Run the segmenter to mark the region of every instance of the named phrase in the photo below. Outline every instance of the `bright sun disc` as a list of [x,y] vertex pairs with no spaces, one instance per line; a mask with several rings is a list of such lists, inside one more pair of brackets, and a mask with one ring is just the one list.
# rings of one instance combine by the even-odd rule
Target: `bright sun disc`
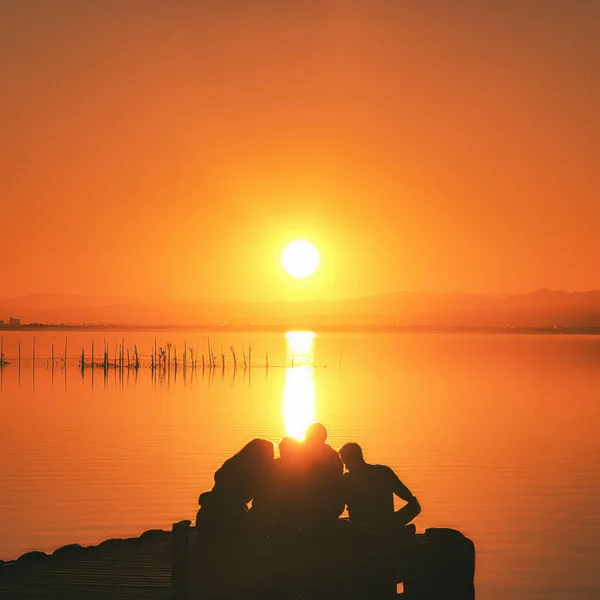
[[298,278],[304,278],[313,274],[319,266],[320,260],[319,253],[313,244],[303,240],[298,240],[290,243],[285,247],[281,255],[281,262],[286,272],[293,277]]

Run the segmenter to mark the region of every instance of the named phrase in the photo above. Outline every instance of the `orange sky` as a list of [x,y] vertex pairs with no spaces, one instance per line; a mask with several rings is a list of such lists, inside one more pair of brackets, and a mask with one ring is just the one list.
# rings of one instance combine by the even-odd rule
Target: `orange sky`
[[[595,0],[537,2],[423,1],[161,1],[105,0],[101,2],[5,0],[0,5],[0,204],[0,298],[46,292],[232,301],[346,297],[397,290],[428,291],[523,292],[542,287],[570,290],[600,288],[600,3]],[[280,271],[278,256],[284,242],[297,236],[312,240],[322,252],[322,270],[308,283],[293,282]]]

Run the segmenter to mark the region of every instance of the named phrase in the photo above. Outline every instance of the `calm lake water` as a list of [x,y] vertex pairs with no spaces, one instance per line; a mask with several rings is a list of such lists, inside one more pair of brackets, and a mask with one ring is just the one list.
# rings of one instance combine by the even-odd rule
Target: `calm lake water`
[[[4,332],[4,355],[16,359],[19,341],[23,358],[0,369],[0,558],[11,559],[30,549],[50,551],[65,543],[95,544],[106,538],[134,536],[149,528],[169,528],[173,522],[195,516],[198,493],[211,488],[213,471],[251,437],[262,436],[277,440],[287,433],[298,434],[313,419],[326,423],[334,448],[351,439],[362,443],[368,461],[390,464],[419,498],[423,507],[416,528],[455,527],[474,540],[477,550],[476,588],[480,599],[592,599],[600,596],[600,337],[501,335],[326,335],[240,334],[226,331],[209,336],[215,354],[234,346],[240,362],[251,344],[253,368],[204,369],[182,368],[183,345],[208,354],[206,336],[196,333],[70,332],[66,369],[62,359],[65,338],[61,332],[37,332],[35,369],[31,361],[33,333]],[[155,337],[160,346],[169,341],[177,347],[179,367],[153,377],[149,366],[134,370],[78,370],[76,356],[84,345],[88,361],[93,335],[98,359],[105,334],[112,358],[123,336],[132,356],[134,342],[147,366]],[[49,359],[53,342],[56,356],[54,370]]]

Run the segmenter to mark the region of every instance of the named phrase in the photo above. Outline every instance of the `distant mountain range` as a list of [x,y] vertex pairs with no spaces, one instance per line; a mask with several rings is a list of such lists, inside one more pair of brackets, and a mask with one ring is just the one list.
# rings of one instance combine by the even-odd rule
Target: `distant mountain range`
[[437,294],[401,292],[334,301],[258,303],[209,303],[107,298],[99,298],[65,295],[36,295],[0,300],[0,320],[6,320],[10,316],[21,318],[22,322],[89,324],[210,326],[225,323],[239,326],[300,324],[309,326],[419,326],[516,327],[552,327],[557,326],[600,327],[600,290],[573,293],[560,291],[539,290],[528,294],[496,296],[456,293]]

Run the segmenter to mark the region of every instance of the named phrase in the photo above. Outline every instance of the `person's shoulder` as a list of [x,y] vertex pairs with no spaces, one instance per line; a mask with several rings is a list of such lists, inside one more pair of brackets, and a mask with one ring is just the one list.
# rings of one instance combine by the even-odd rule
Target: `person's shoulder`
[[396,475],[392,468],[386,465],[376,464],[372,464],[368,466],[374,471],[378,473],[387,477],[389,476],[394,477],[396,477]]
[[387,470],[392,470],[389,466],[381,464],[379,464],[367,463],[367,467],[373,470],[384,471],[382,470],[389,471]]
[[336,451],[333,447],[328,444],[324,444],[324,452],[333,458],[334,454],[335,456],[338,460],[340,460],[338,451]]
[[335,466],[335,468],[343,469],[342,462],[338,452],[326,443],[323,448],[320,452],[317,460],[321,461],[329,466]]

